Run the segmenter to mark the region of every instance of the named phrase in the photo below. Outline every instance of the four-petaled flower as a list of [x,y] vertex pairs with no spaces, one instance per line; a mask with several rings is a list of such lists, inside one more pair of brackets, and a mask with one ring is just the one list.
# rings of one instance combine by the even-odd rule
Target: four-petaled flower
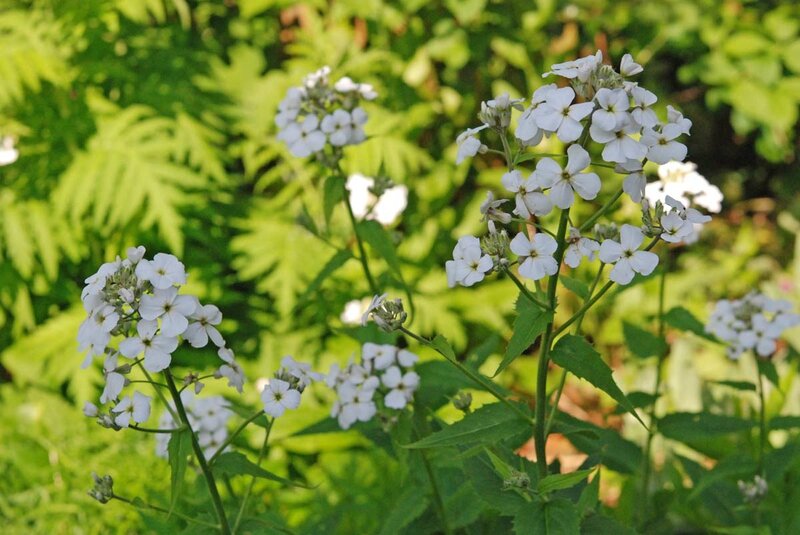
[[510,248],[513,253],[519,256],[519,275],[534,280],[539,280],[547,276],[555,274],[559,267],[553,256],[557,248],[557,241],[549,235],[540,233],[535,235],[529,240],[523,233],[519,233],[510,241]]
[[538,182],[542,187],[551,188],[550,199],[555,206],[564,209],[569,208],[574,202],[574,192],[587,201],[595,198],[600,190],[601,183],[597,173],[581,173],[590,163],[590,157],[587,151],[579,145],[571,145],[568,150],[568,160],[564,170],[551,158],[542,158],[538,163],[535,172],[538,178]]
[[283,415],[286,409],[294,409],[298,407],[300,402],[301,396],[299,391],[291,388],[289,383],[280,379],[271,379],[264,389],[261,393],[261,397],[264,407],[264,412],[269,415],[277,418]]
[[598,256],[602,262],[615,265],[608,276],[611,280],[623,285],[630,283],[636,273],[646,276],[653,272],[658,263],[658,256],[650,251],[638,251],[645,237],[640,228],[625,224],[620,230],[620,242],[608,239],[603,241],[600,247]]

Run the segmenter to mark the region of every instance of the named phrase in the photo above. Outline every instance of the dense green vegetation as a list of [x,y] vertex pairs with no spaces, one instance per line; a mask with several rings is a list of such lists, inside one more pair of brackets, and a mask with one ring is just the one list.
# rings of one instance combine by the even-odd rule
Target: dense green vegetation
[[[83,279],[132,245],[174,253],[189,267],[189,290],[224,311],[221,329],[243,365],[250,383],[236,403],[253,407],[260,403],[254,382],[276,370],[287,353],[326,371],[333,362],[344,363],[366,341],[398,341],[398,336],[340,321],[346,302],[372,296],[357,259],[340,255],[353,244],[347,212],[339,205],[326,215],[325,178],[313,163],[293,158],[275,137],[274,114],[287,89],[321,66],[375,86],[380,97],[368,105],[367,142],[345,150],[344,171],[388,178],[409,188],[408,208],[388,232],[398,258],[369,247],[379,285],[392,295],[413,297],[412,329],[425,337],[446,336],[458,357],[492,376],[513,333],[517,288],[506,278],[494,278],[472,288],[448,289],[444,267],[459,236],[483,232],[478,210],[488,188],[497,191],[505,163],[493,153],[456,166],[456,136],[475,122],[480,102],[506,91],[513,97],[529,97],[551,64],[601,50],[616,63],[628,51],[646,68],[640,82],[694,121],[688,157],[725,195],[724,208],[693,248],[676,252],[665,308],[682,307],[704,322],[715,300],[756,290],[797,303],[800,296],[800,168],[796,163],[800,78],[800,4],[733,0],[595,1],[370,0],[298,3],[266,0],[0,0],[0,137],[13,136],[20,159],[0,169],[0,473],[0,519],[4,533],[122,533],[194,531],[179,519],[111,503],[103,506],[86,496],[93,471],[112,474],[121,494],[169,504],[170,465],[155,456],[153,438],[143,433],[111,433],[80,413],[84,401],[96,398],[104,382],[100,368],[81,370],[75,335],[86,314],[79,302]],[[755,382],[754,360],[729,361],[722,350],[675,319],[665,327],[670,351],[658,413],[667,414],[656,438],[650,501],[641,505],[641,467],[646,433],[630,415],[617,415],[614,400],[571,378],[565,394],[572,408],[558,431],[573,441],[555,454],[563,465],[577,448],[603,464],[598,513],[585,533],[612,533],[611,521],[647,532],[797,533],[800,517],[797,365],[800,333],[791,330],[776,357],[766,407],[772,431],[766,462],[770,492],[758,508],[744,507],[736,483],[753,475],[758,444],[752,427],[756,395],[733,381]],[[501,477],[474,457],[463,464],[447,450],[430,450],[430,460],[402,448],[377,424],[339,433],[328,418],[333,395],[321,387],[304,396],[303,407],[275,423],[265,464],[271,471],[314,486],[311,490],[260,481],[255,488],[253,533],[434,533],[440,529],[422,464],[434,463],[453,527],[467,533],[503,533],[512,530],[512,516],[503,516]],[[625,349],[641,342],[639,329],[656,332],[659,284],[653,276],[617,291],[585,317],[584,328],[626,392],[652,392],[655,355]],[[461,416],[448,399],[469,384],[429,348],[419,348],[424,370],[419,405],[429,412],[414,415],[429,432]],[[495,380],[526,400],[536,391],[534,354],[523,354]],[[184,490],[186,511],[206,503],[205,486],[191,477]],[[262,438],[256,429],[240,437],[235,445],[255,457]],[[559,313],[566,319],[581,306],[577,296],[563,288]],[[214,351],[175,352],[175,360],[216,359]],[[629,202],[619,210],[620,219],[637,220],[637,208]],[[583,424],[602,439],[602,447],[577,431]],[[571,276],[588,285],[595,274],[583,268]],[[473,391],[475,406],[493,400],[486,392]],[[241,477],[231,482],[237,495],[249,484]],[[571,500],[593,487],[569,488]],[[208,384],[210,392],[230,394],[223,386]]]

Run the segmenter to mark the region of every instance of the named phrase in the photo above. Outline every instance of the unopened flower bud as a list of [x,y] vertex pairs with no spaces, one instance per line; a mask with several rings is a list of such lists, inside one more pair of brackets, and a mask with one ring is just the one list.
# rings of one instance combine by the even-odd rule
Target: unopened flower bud
[[104,504],[111,500],[114,496],[113,489],[113,480],[110,475],[100,476],[93,472],[92,476],[94,480],[94,487],[88,491],[89,496]]
[[530,477],[528,474],[512,469],[511,473],[508,478],[503,481],[503,490],[518,489],[526,489],[530,488]]
[[481,240],[481,247],[483,251],[496,259],[505,258],[509,243],[509,238],[505,230],[501,230],[500,232],[491,232]]
[[471,412],[471,407],[472,397],[470,393],[466,392],[459,392],[457,396],[453,398],[452,402],[455,408],[465,413]]
[[88,417],[96,417],[98,414],[98,407],[92,403],[87,401],[84,405],[83,410],[84,415]]
[[386,294],[378,296],[374,296],[370,305],[362,318],[362,325],[365,325],[369,318],[371,317],[378,327],[387,332],[391,332],[399,329],[403,325],[407,318],[407,314],[404,310],[402,299],[386,300]]

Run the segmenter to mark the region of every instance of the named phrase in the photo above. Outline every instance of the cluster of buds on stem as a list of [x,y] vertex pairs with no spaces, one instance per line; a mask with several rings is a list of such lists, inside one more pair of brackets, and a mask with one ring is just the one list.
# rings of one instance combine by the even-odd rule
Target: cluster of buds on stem
[[107,503],[114,498],[113,485],[113,480],[110,475],[99,476],[95,473],[91,473],[94,480],[94,487],[88,491],[88,495],[103,504]]
[[407,318],[407,314],[404,309],[402,300],[398,298],[391,300],[386,299],[387,294],[383,294],[374,296],[371,303],[362,317],[362,325],[366,325],[370,317],[371,317],[378,327],[385,332],[391,332],[401,329]]

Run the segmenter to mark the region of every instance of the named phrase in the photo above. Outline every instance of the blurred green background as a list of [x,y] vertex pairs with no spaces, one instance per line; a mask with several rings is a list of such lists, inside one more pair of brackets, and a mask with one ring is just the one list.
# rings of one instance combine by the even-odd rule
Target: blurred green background
[[[795,2],[716,0],[613,1],[363,0],[300,3],[266,0],[0,0],[0,137],[13,137],[20,158],[0,170],[0,475],[0,520],[4,533],[132,533],[162,529],[161,521],[115,504],[101,506],[86,496],[92,470],[113,475],[122,494],[167,498],[169,467],[155,456],[151,437],[105,430],[80,414],[83,401],[97,398],[103,380],[99,369],[81,371],[75,335],[84,315],[79,298],[84,278],[131,244],[181,256],[190,273],[189,291],[222,308],[224,334],[243,361],[250,383],[241,402],[256,407],[255,379],[271,375],[285,353],[313,363],[320,371],[358,351],[360,341],[382,335],[343,324],[339,317],[346,303],[370,294],[357,261],[350,260],[324,278],[318,276],[350,234],[345,212],[337,207],[330,227],[324,223],[322,178],[313,164],[295,159],[275,137],[274,113],[287,88],[321,65],[376,87],[380,97],[368,106],[367,143],[346,150],[345,170],[373,176],[380,172],[410,189],[408,208],[390,231],[397,244],[404,279],[414,295],[413,329],[424,335],[445,334],[460,354],[489,353],[488,369],[493,370],[510,334],[515,288],[509,280],[488,280],[474,288],[448,290],[443,267],[459,235],[481,232],[478,208],[488,187],[501,195],[502,162],[490,156],[455,166],[455,137],[475,124],[480,102],[507,90],[514,98],[530,96],[551,64],[601,50],[616,64],[626,51],[646,68],[639,82],[659,95],[659,105],[673,104],[694,121],[688,157],[726,196],[723,210],[697,244],[677,258],[681,273],[671,278],[667,306],[683,305],[705,319],[712,301],[756,288],[797,301],[799,284],[800,172],[796,159],[800,84],[800,6]],[[278,423],[268,463],[277,473],[299,474],[321,486],[314,491],[280,490],[274,485],[258,485],[257,504],[272,523],[293,525],[299,532],[372,533],[380,529],[381,515],[396,498],[393,479],[405,477],[401,465],[354,433],[299,437],[288,435],[327,416],[331,394],[314,390],[300,409]],[[674,335],[666,409],[688,411],[732,402],[708,380],[746,376],[751,370],[696,339]],[[622,320],[649,328],[656,308],[654,283],[647,282],[620,293],[586,320],[586,331],[619,369],[619,379],[630,389],[652,388],[652,363],[637,362],[622,346]],[[532,358],[521,358],[500,379],[521,393],[534,392]],[[791,394],[771,399],[773,413],[793,410],[795,362],[778,362]],[[591,413],[604,403],[578,383],[566,396]],[[382,287],[401,296],[399,276],[375,257]],[[626,203],[620,216],[636,219],[636,206]],[[212,351],[175,357],[215,360]],[[256,437],[244,437],[240,446],[256,448]],[[629,425],[623,431],[636,441],[642,434]],[[613,192],[619,185],[609,178],[603,191]],[[702,526],[703,513],[685,513]],[[625,493],[611,501],[625,509]],[[565,293],[565,308],[578,302]]]

